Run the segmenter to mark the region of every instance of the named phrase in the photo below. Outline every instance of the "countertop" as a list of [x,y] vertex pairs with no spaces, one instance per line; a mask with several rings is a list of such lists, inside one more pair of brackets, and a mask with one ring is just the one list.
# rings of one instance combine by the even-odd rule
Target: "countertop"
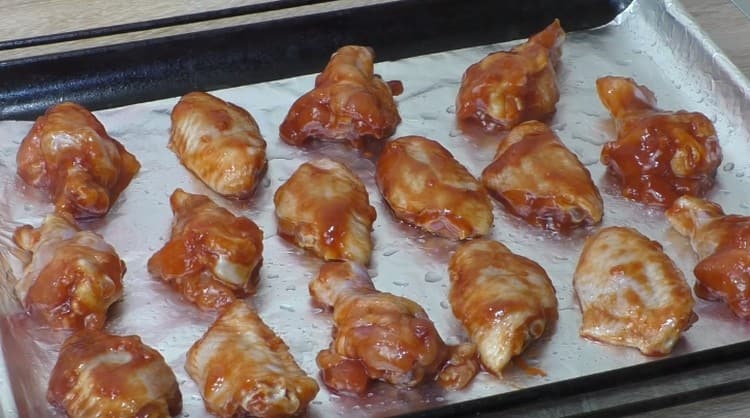
[[[501,416],[556,416],[586,413],[588,411],[606,409],[599,416],[620,416],[616,405],[651,399],[643,408],[651,410],[638,416],[667,418],[688,417],[750,417],[750,384],[742,382],[750,375],[750,358],[723,367],[703,369],[692,376],[670,377],[643,385],[627,385],[614,391],[604,391],[546,404],[542,401],[530,408],[524,407],[509,411]],[[230,7],[258,5],[265,2],[260,0],[191,0],[179,1],[157,0],[132,0],[125,2],[101,0],[88,0],[84,2],[73,2],[69,0],[4,0],[0,42],[61,33],[83,29],[94,30],[103,26],[120,25],[184,15],[207,10],[219,10]],[[750,21],[728,0],[681,0],[686,8],[715,42],[746,75],[750,76]],[[241,22],[234,17],[146,31],[109,36],[93,40],[69,42],[4,51],[0,51],[0,60],[72,49],[233,25]],[[723,388],[705,399],[690,396],[694,389],[707,382]],[[358,3],[358,0],[341,0],[337,4]],[[71,4],[85,4],[85,7],[71,7]]]

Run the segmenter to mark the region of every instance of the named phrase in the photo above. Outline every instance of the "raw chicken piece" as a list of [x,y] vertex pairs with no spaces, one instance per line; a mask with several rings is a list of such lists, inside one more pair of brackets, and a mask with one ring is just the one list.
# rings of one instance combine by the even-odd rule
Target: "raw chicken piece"
[[318,353],[317,362],[321,370],[324,383],[335,391],[361,395],[365,393],[369,380],[378,379],[392,384],[411,387],[433,376],[443,386],[450,389],[459,389],[468,384],[478,371],[475,346],[470,343],[453,346],[446,345],[423,309],[411,300],[391,294],[377,291],[363,266],[355,262],[329,262],[321,268],[318,276],[310,283],[310,293],[316,303],[333,308],[334,340],[329,348]]
[[621,227],[608,227],[587,238],[574,276],[573,283],[582,310],[583,320],[580,332],[582,336],[612,344],[638,348],[645,355],[664,355],[670,353],[680,336],[696,320],[693,311],[694,301],[689,287],[682,273],[664,252],[660,244],[647,238],[634,229]]
[[189,349],[185,367],[188,373],[197,384],[204,399],[206,408],[212,413],[221,417],[262,417],[266,418],[285,417],[302,414],[319,390],[318,384],[299,367],[290,353],[288,347],[262,320],[256,312],[240,301],[236,301],[222,313],[203,336]]
[[169,147],[186,167],[214,191],[226,197],[243,199],[251,196],[267,168],[266,151],[266,144],[252,115],[240,107],[203,92],[192,92],[182,97],[171,113],[172,126]]
[[750,240],[750,217],[738,215],[725,215],[721,207],[714,203],[691,196],[682,196],[676,200],[671,208],[666,212],[667,218],[674,229],[684,236],[688,237],[693,248],[700,260],[693,271],[696,278],[695,291],[697,296],[710,300],[723,300],[738,317],[750,320],[750,250],[747,245]]
[[488,233],[493,222],[492,203],[483,187],[453,155],[438,142],[419,136],[409,136],[399,138],[387,144],[376,165],[376,180],[381,192],[396,216],[401,219],[442,237],[460,240],[484,235]]
[[559,97],[555,69],[561,54],[561,46],[565,38],[565,33],[561,27],[559,21],[555,21],[542,31],[530,37],[527,42],[507,51],[495,52],[469,67],[464,74],[456,101],[457,117],[460,123],[478,123],[486,132],[509,130],[523,121],[542,119],[553,114]]
[[673,112],[663,111],[656,108],[656,98],[649,89],[628,78],[608,76],[597,79],[597,91],[602,102],[615,119],[617,139],[606,144],[602,149],[601,160],[619,183],[623,196],[640,202],[668,207],[681,195],[689,194],[700,196],[713,186],[717,168],[722,160],[721,150],[714,127],[710,120],[702,113],[681,111]]
[[535,340],[541,337],[545,330],[550,328],[558,316],[555,288],[543,268],[534,261],[513,253],[501,243],[485,239],[479,239],[462,244],[451,258],[449,268],[451,283],[449,298],[454,314],[468,331],[472,341],[477,345],[480,358],[485,368],[499,376],[512,357],[519,355]]
[[108,135],[103,126],[93,114],[78,104],[67,102],[53,106],[42,116],[38,118],[30,131],[22,141],[17,156],[18,174],[25,182],[35,187],[46,189],[52,195],[57,212],[70,214],[77,219],[100,217],[106,214],[140,168],[140,164],[119,142]]
[[237,217],[205,196],[187,193],[177,188],[169,199],[175,218],[173,222],[170,240],[148,260],[148,273],[164,280],[202,310],[218,309],[230,304],[238,297],[243,297],[255,292],[258,280],[258,275],[263,259],[263,233],[254,222],[244,217]]
[[553,230],[568,230],[581,226],[597,224],[602,220],[603,202],[598,190],[592,180],[589,172],[573,153],[569,151],[552,130],[539,121],[529,121],[516,126],[499,145],[493,161],[483,172],[481,178],[484,185],[490,193],[500,201],[510,212],[531,224]]
[[401,93],[403,89],[400,82],[385,82],[377,75],[373,73],[373,64],[374,54],[371,48],[359,46],[349,45],[341,48],[333,55],[323,72],[317,76],[314,89],[299,98],[291,107],[280,128],[280,135],[283,140],[292,145],[301,145],[310,139],[338,141],[347,141],[356,147],[363,147],[368,140],[382,140],[392,135],[401,120],[393,96]]
[[370,205],[367,191],[359,178],[347,166],[332,160],[324,158],[302,164],[293,174],[276,192],[274,197],[275,209],[278,221],[278,232],[284,238],[326,260],[352,260],[365,264],[369,263],[373,246],[371,235],[372,227],[377,215],[374,207]]
[[31,261],[25,266],[23,277],[16,285],[16,295],[32,316],[47,323],[54,328],[84,328],[103,329],[109,307],[120,299],[123,293],[123,277],[126,271],[125,264],[111,246],[98,234],[88,231],[80,231],[68,214],[49,214],[38,229],[26,224],[16,230],[13,239],[19,247],[32,253]]
[[175,375],[159,352],[144,344],[138,336],[116,336],[93,330],[83,330],[75,333],[63,343],[57,362],[52,371],[47,396],[50,403],[63,409],[71,418],[108,417],[143,417],[156,418],[176,416],[182,409],[182,397]]

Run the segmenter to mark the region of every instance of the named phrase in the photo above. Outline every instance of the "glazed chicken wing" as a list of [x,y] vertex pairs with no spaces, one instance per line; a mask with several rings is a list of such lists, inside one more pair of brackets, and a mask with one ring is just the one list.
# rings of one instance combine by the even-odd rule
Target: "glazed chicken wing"
[[172,227],[172,233],[169,241],[148,260],[149,273],[164,280],[182,294],[188,300],[204,310],[218,309],[231,303],[238,297],[242,297],[255,292],[262,260],[263,242],[263,233],[255,223],[247,218],[235,216],[205,196],[192,194],[177,188],[169,200],[175,217]]
[[322,267],[319,274],[310,284],[310,293],[316,303],[333,308],[334,340],[329,348],[320,352],[317,359],[325,384],[335,391],[362,395],[366,390],[369,379],[378,379],[400,386],[414,386],[433,375],[445,387],[452,389],[463,388],[474,376],[478,370],[474,345],[470,343],[452,347],[446,345],[423,309],[411,300],[391,294],[377,291],[363,266],[353,262],[329,262]]
[[69,214],[50,214],[39,228],[26,225],[16,229],[13,239],[19,247],[31,253],[31,261],[25,266],[23,277],[17,284],[15,289],[18,298],[33,317],[45,322],[54,328],[82,328],[101,329],[104,325],[109,307],[121,298],[123,293],[122,280],[126,270],[125,264],[111,246],[105,242],[101,236],[92,232],[79,230]]
[[488,233],[493,221],[492,204],[484,188],[453,155],[438,142],[419,136],[407,136],[395,140],[387,144],[376,165],[376,180],[381,192],[396,216],[401,219],[442,237],[461,240],[484,235]]
[[723,300],[738,317],[750,320],[750,250],[747,245],[750,240],[750,217],[737,215],[725,215],[721,207],[714,203],[691,196],[681,196],[666,213],[669,223],[681,234],[689,238],[692,246],[700,260],[693,271],[697,280],[695,287],[696,295],[707,300]]
[[377,75],[373,73],[373,64],[374,54],[371,48],[349,45],[341,48],[333,54],[327,66],[315,81],[315,88],[298,99],[291,107],[280,128],[280,136],[286,142],[293,145],[301,145],[309,139],[315,139],[348,142],[357,147],[363,147],[366,140],[382,140],[392,135],[400,122],[400,118],[393,96],[401,93],[403,89],[400,82],[385,82]]
[[278,222],[278,232],[284,238],[326,260],[353,260],[363,264],[369,263],[373,246],[371,235],[372,227],[377,215],[374,207],[370,205],[367,191],[359,178],[343,164],[324,158],[302,164],[284,184],[275,193],[274,200]]
[[693,311],[694,302],[691,291],[682,273],[664,252],[660,244],[647,238],[634,229],[621,227],[608,227],[587,238],[574,276],[573,283],[582,311],[583,321],[580,331],[582,336],[612,344],[638,348],[645,355],[664,355],[669,353],[683,332],[696,320]]
[[185,166],[214,191],[224,196],[242,199],[250,197],[254,191],[267,166],[266,153],[266,143],[260,133],[259,128],[250,113],[240,107],[203,92],[192,92],[182,97],[171,113],[172,127],[169,148],[174,151]]
[[182,411],[182,398],[175,375],[159,352],[144,344],[138,336],[116,336],[93,330],[83,330],[75,333],[63,343],[57,362],[52,371],[47,396],[50,403],[63,409],[71,418],[112,417],[141,417],[158,418],[175,416]]
[[569,151],[551,129],[541,122],[529,121],[516,126],[499,145],[493,161],[483,172],[481,178],[484,185],[511,213],[524,219],[530,224],[553,230],[569,230],[579,226],[592,225],[600,222],[602,218],[603,202],[598,190],[592,180],[589,172],[573,153]]
[[477,123],[487,132],[507,130],[525,121],[545,118],[553,114],[559,97],[555,69],[561,54],[561,46],[565,38],[565,33],[561,27],[559,21],[555,21],[542,31],[529,38],[527,42],[508,51],[495,52],[469,67],[464,74],[456,101],[457,117],[460,123]]
[[597,88],[600,99],[615,119],[617,139],[603,146],[601,160],[618,181],[623,195],[627,198],[645,203],[668,207],[680,196],[687,194],[700,196],[712,187],[717,169],[722,159],[722,154],[713,124],[706,116],[700,113],[683,111],[669,112],[656,109],[656,98],[649,89],[628,78],[610,76],[597,79]]
[[449,268],[451,283],[449,298],[454,314],[468,331],[473,342],[477,344],[480,359],[485,368],[499,376],[511,358],[522,353],[529,344],[540,337],[558,317],[556,293],[553,285],[543,268],[530,259],[514,254],[500,242],[483,239],[463,243],[451,258]]
[[302,414],[319,390],[318,384],[297,365],[287,346],[262,320],[256,312],[240,301],[236,301],[223,312],[204,335],[189,349],[185,367],[188,373],[197,384],[204,399],[206,408],[212,413],[220,417],[262,417],[266,418],[285,417]]
[[78,104],[67,102],[52,107],[42,116],[38,118],[30,131],[23,140],[17,155],[17,168],[19,176],[30,185],[45,189],[52,195],[57,212],[71,214],[74,218],[79,219],[104,216],[140,168],[139,162],[116,140],[110,137],[101,123],[87,110]]

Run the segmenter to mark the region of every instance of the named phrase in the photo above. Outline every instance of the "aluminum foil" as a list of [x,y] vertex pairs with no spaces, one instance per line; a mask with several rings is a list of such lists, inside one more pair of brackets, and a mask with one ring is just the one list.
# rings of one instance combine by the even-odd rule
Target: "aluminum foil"
[[[447,342],[465,341],[466,334],[453,316],[447,301],[448,282],[447,262],[456,244],[427,234],[397,221],[384,203],[373,181],[374,162],[343,145],[314,145],[304,150],[286,145],[278,138],[278,126],[294,100],[313,86],[313,75],[213,92],[220,97],[244,107],[255,116],[268,143],[269,169],[254,197],[245,203],[221,199],[190,174],[167,148],[171,112],[177,98],[95,112],[111,134],[139,158],[143,168],[106,218],[85,226],[102,234],[118,251],[127,264],[124,300],[113,308],[106,330],[118,334],[137,334],[162,353],[178,377],[185,402],[183,416],[208,416],[197,387],[184,371],[185,351],[207,330],[215,315],[201,312],[146,272],[146,260],[168,240],[172,216],[167,199],[175,188],[206,194],[232,211],[253,219],[265,232],[264,262],[258,294],[248,299],[264,320],[286,341],[299,364],[312,376],[319,375],[314,356],[331,342],[331,317],[311,304],[307,285],[322,263],[281,239],[276,233],[272,194],[302,162],[325,155],[349,164],[364,181],[378,213],[374,233],[375,248],[370,270],[378,289],[412,298],[424,307]],[[603,75],[631,76],[654,91],[662,108],[701,111],[714,121],[725,154],[716,185],[709,196],[731,213],[750,214],[750,160],[750,118],[750,94],[747,81],[686,14],[678,2],[669,1],[636,1],[610,24],[594,30],[568,34],[559,71],[561,98],[551,126],[588,168],[603,194],[606,210],[603,225],[629,225],[661,243],[693,284],[692,268],[697,261],[686,240],[671,230],[661,211],[623,200],[609,181],[599,160],[601,145],[615,136],[613,123],[596,96],[594,80]],[[431,384],[408,390],[377,383],[362,399],[336,396],[323,387],[307,413],[312,417],[391,415],[446,405],[652,361],[634,349],[614,347],[579,338],[580,313],[572,286],[572,275],[588,230],[565,236],[540,231],[505,213],[496,203],[492,237],[543,265],[557,288],[560,318],[555,327],[522,356],[528,364],[546,371],[545,377],[529,375],[516,365],[509,365],[501,380],[482,371],[465,391],[445,392]],[[0,270],[0,335],[4,357],[0,365],[0,399],[4,416],[54,417],[64,415],[48,406],[45,397],[48,376],[66,332],[46,330],[25,317],[10,288],[20,274],[20,259],[9,237],[15,227],[26,222],[37,226],[52,207],[44,193],[24,185],[15,174],[15,156],[21,139],[32,125],[27,122],[0,122],[0,247],[4,260]],[[438,140],[476,175],[491,161],[496,142],[467,139],[455,126],[454,102],[463,70],[489,53],[515,45],[510,42],[378,63],[375,70],[386,79],[402,79],[406,91],[397,99],[403,120],[395,136],[418,134]],[[750,339],[750,323],[736,320],[722,304],[697,300],[699,320],[676,346],[672,357]]]

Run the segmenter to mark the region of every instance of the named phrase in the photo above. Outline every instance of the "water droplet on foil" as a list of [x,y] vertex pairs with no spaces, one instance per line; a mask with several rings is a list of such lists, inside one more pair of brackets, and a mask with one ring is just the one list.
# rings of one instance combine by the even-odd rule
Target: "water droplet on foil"
[[391,250],[386,250],[383,254],[383,256],[388,257],[389,257],[397,253],[399,251],[396,249],[389,249]]
[[424,279],[426,282],[431,283],[440,282],[438,281],[442,280],[442,275],[436,272],[435,272],[430,271],[425,274]]
[[724,170],[722,171],[728,172],[733,170],[735,166],[735,164],[731,162],[729,162],[725,164],[724,165],[722,169]]

